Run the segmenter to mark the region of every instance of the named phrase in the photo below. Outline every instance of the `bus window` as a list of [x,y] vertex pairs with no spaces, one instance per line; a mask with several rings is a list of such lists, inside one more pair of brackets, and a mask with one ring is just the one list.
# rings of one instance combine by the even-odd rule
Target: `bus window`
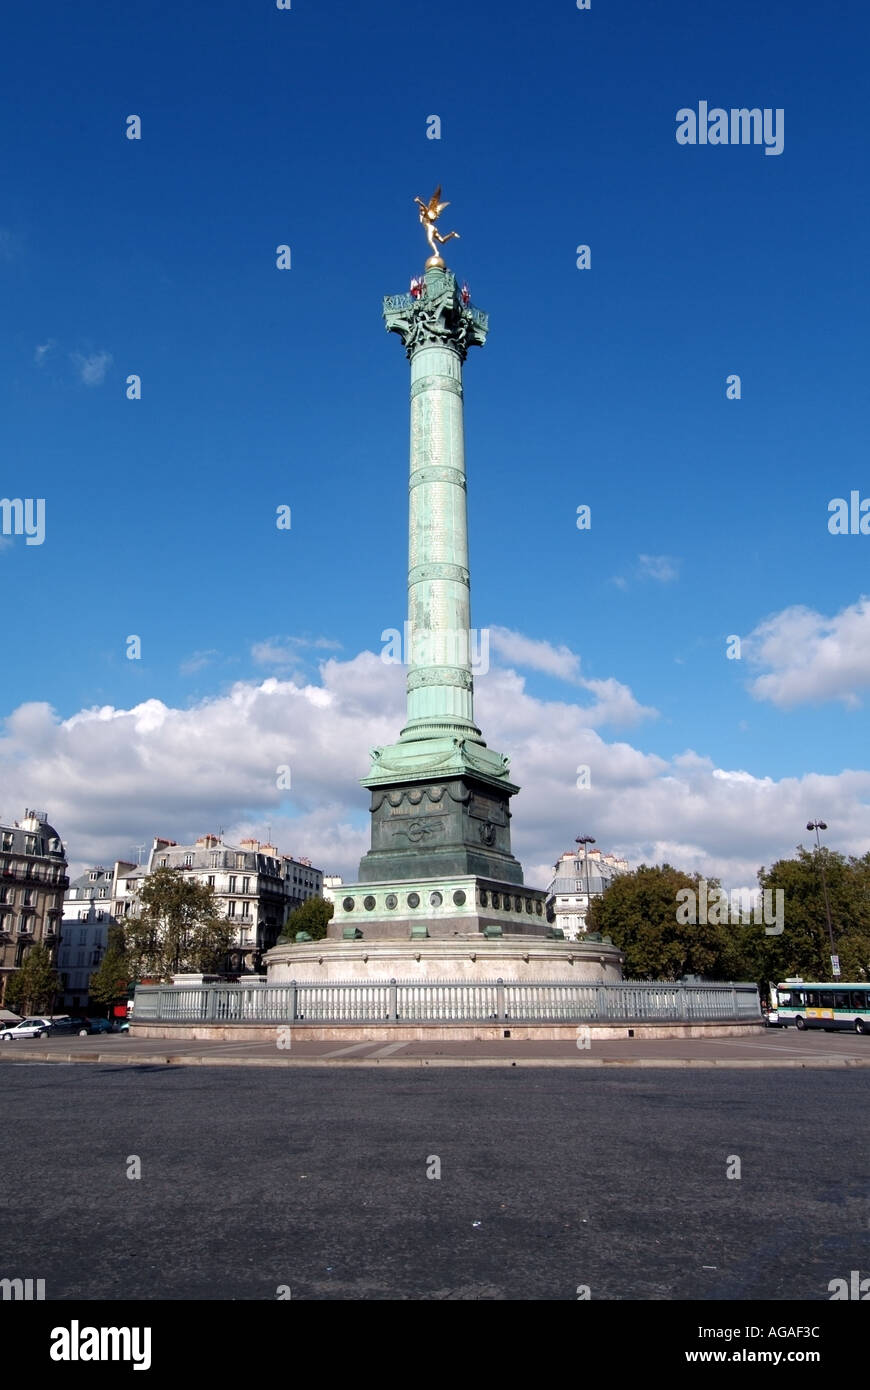
[[859,1011],[866,1011],[868,1006],[867,993],[866,991],[857,990],[852,992],[852,1008]]
[[834,994],[834,1008],[838,1010],[845,1010],[850,1008],[850,994],[846,991],[836,991]]
[[813,990],[805,991],[805,1002],[808,1007],[819,1007],[819,995],[818,991]]

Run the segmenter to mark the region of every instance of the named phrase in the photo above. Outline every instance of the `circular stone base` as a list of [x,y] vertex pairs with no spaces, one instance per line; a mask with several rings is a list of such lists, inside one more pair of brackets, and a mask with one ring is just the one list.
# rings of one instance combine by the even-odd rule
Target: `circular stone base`
[[573,982],[582,980],[601,983],[622,981],[622,954],[614,945],[598,942],[551,941],[537,937],[513,936],[499,940],[482,940],[478,934],[447,939],[346,941],[325,940],[275,947],[264,957],[269,984],[364,980],[486,981]]

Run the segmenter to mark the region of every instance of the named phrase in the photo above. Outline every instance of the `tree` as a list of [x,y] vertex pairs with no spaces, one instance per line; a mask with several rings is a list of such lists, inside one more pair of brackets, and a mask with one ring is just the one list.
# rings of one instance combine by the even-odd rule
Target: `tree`
[[127,998],[132,976],[126,949],[123,929],[119,926],[113,926],[108,928],[108,940],[107,949],[98,967],[91,976],[90,985],[90,996],[99,1003],[111,1007],[115,1002]]
[[279,938],[279,942],[293,942],[298,931],[307,931],[315,941],[326,937],[328,923],[334,914],[334,904],[320,897],[311,897],[289,915],[287,922]]
[[33,946],[27,954],[21,967],[13,974],[8,983],[5,996],[7,1006],[19,1013],[30,1014],[49,1011],[52,1007],[55,999],[62,989],[61,981],[53,965],[49,949],[41,943]]
[[780,936],[760,938],[752,961],[756,971],[750,978],[777,981],[792,975],[807,980],[829,980],[832,976],[828,930],[821,871],[824,864],[830,906],[834,951],[840,957],[841,979],[862,980],[870,978],[870,852],[861,858],[847,857],[828,849],[810,850],[798,845],[796,858],[778,860],[768,869],[758,871],[761,888],[783,893],[783,932]]
[[[587,916],[588,930],[607,934],[625,955],[626,978],[673,979],[689,973],[717,979],[741,977],[740,969],[735,972],[736,955],[727,925],[681,922],[677,910],[683,900],[676,895],[686,888],[698,894],[699,876],[686,874],[666,863],[660,866],[641,866],[630,873],[616,876],[604,895],[593,899]],[[719,887],[718,880],[707,880],[708,895]]]
[[231,922],[220,914],[213,888],[184,877],[178,869],[160,868],[147,877],[141,892],[139,913],[124,922],[124,936],[128,967],[135,978],[146,974],[165,981],[177,973],[217,971],[233,942],[234,934]]

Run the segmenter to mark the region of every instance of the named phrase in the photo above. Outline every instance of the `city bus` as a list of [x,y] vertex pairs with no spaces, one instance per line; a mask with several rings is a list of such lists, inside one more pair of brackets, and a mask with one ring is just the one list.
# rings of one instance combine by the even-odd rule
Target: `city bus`
[[770,987],[770,1021],[785,1027],[792,1023],[799,1030],[815,1028],[831,1031],[846,1029],[861,1034],[870,1033],[870,982],[805,982],[801,980],[787,980]]

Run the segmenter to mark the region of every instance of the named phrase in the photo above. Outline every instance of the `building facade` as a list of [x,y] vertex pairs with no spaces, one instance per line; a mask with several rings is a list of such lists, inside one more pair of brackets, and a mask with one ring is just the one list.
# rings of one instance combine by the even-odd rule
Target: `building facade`
[[111,917],[122,923],[125,917],[135,914],[143,881],[158,868],[171,868],[213,889],[220,912],[233,924],[234,942],[224,964],[224,973],[234,975],[259,972],[262,955],[276,943],[289,914],[309,898],[322,895],[323,875],[306,859],[280,854],[276,846],[245,838],[237,845],[224,843],[219,835],[205,835],[188,845],[155,837],[146,863],[115,875]]
[[555,866],[555,875],[548,890],[552,896],[556,927],[561,928],[566,939],[577,940],[587,931],[586,919],[591,901],[605,892],[617,875],[628,872],[628,862],[611,854],[603,854],[597,848],[585,854],[571,849],[561,855]]
[[72,881],[64,897],[64,911],[58,960],[58,967],[64,989],[63,1006],[65,1010],[79,1010],[87,1007],[90,990],[90,977],[98,966],[107,947],[109,927],[115,923],[114,906],[116,881],[133,871],[136,866],[126,861],[117,861],[111,869],[95,866]]
[[55,961],[60,940],[64,893],[68,885],[66,852],[56,830],[48,823],[46,812],[27,809],[21,822],[0,826],[0,1005],[4,1002],[9,977],[22,966],[30,950],[37,944],[46,945]]

